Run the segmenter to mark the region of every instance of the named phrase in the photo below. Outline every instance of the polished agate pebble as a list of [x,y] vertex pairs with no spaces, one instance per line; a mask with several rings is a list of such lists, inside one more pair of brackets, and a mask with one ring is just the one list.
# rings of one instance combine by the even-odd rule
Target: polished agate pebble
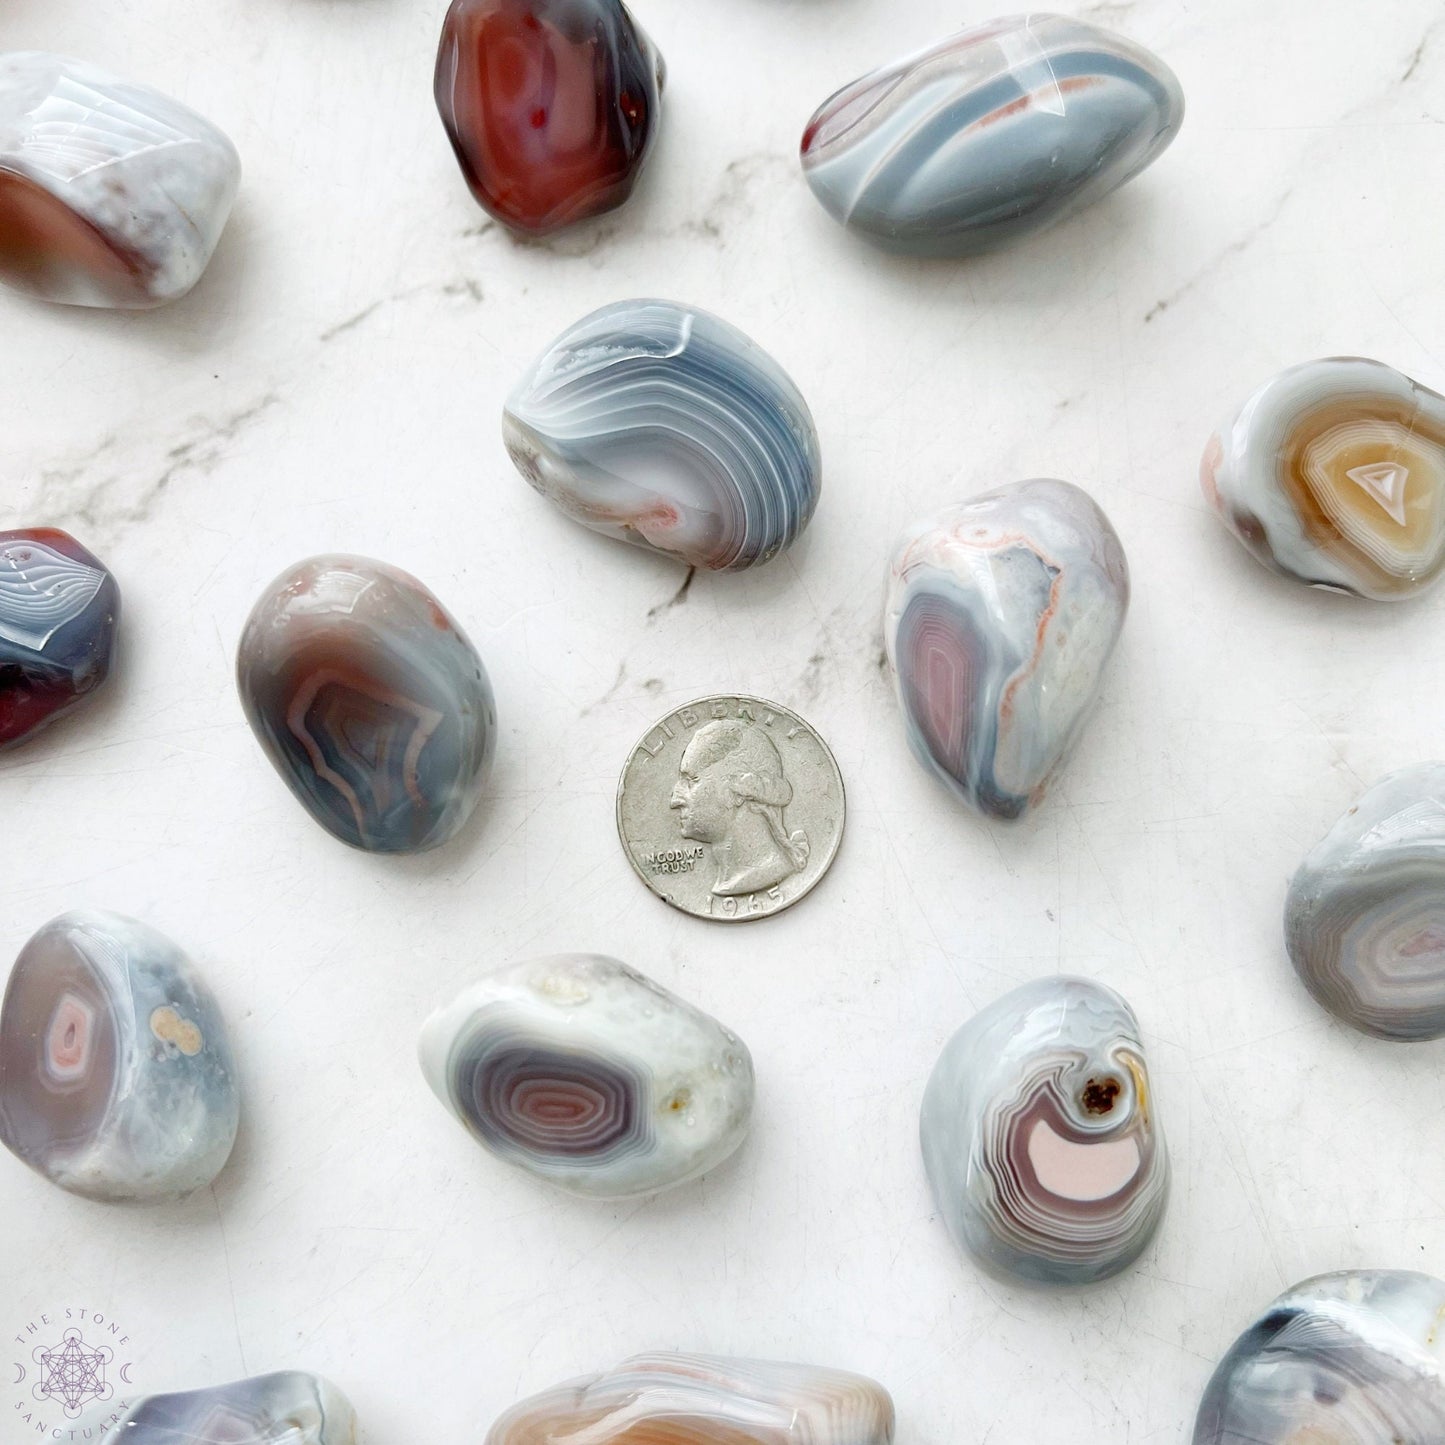
[[820,447],[811,415],[797,387],[770,356],[730,324],[700,309],[660,300],[630,300],[604,307],[572,326],[534,362],[506,402],[503,436],[513,461],[526,480],[574,519],[595,530],[710,569],[741,569],[765,562],[793,543],[812,516],[820,490]]
[[691,1180],[726,1159],[741,1143],[749,1125],[754,1095],[754,1071],[747,1046],[715,1020],[617,960],[585,953],[531,959],[486,976],[432,1016],[423,1029],[419,1051],[424,1074],[437,1096],[484,1146],[501,1159],[576,1194],[613,1199],[652,1193]]
[[848,85],[819,107],[804,132],[801,151],[805,177],[820,202],[836,219],[885,249],[921,255],[962,255],[988,250],[1037,231],[1100,199],[1142,171],[1169,145],[1182,124],[1185,103],[1178,80],[1158,56],[1112,32],[1063,16],[1030,12],[968,29]]
[[373,852],[417,852],[443,844],[461,830],[480,798],[495,746],[497,720],[491,687],[479,656],[454,619],[417,579],[384,563],[348,555],[324,555],[299,563],[272,582],[251,613],[238,648],[238,685],[246,717],[269,759],[314,819],[343,842]]
[[0,283],[45,300],[97,307],[150,308],[184,296],[200,278],[223,231],[239,184],[240,161],[230,140],[208,120],[152,88],[120,80],[87,63],[41,52],[0,54]]
[[1129,600],[1129,573],[1121,544],[1106,516],[1085,492],[1063,481],[1037,480],[1013,484],[942,511],[904,532],[892,559],[884,619],[885,645],[910,743],[919,760],[961,799],[987,816],[1015,819],[1037,802],[1077,740],[1122,627]]
[[659,1353],[634,1356],[607,1373],[562,1384],[519,1403],[497,1420],[487,1435],[485,1445],[607,1445],[890,1445],[894,1437],[894,1408],[888,1392],[873,1380],[854,1374],[812,1366],[702,1355]]
[[355,1445],[358,1429],[352,1405],[337,1387],[321,1377],[295,1370],[263,1375],[211,1388],[142,1397],[131,1406],[105,1436],[102,1445],[225,1445]]
[[541,236],[620,206],[630,196],[657,133],[664,73],[663,61],[621,0],[453,0],[445,20],[435,75],[435,100],[465,178],[477,202],[499,222],[524,235]]
[[1059,976],[1027,983],[980,1011],[946,1044],[927,1085],[921,1113],[922,1155],[934,1198],[956,1243],[993,1275],[1049,1285],[1087,1284],[1115,1275],[1135,1261],[1151,1241],[1162,1216],[1168,1192],[1168,1162],[1135,1016],[1120,995],[1088,979]]
[[1280,1296],[1232,1346],[1208,1383],[1195,1423],[1192,1445],[1433,1445],[1445,1439],[1445,1284],[1427,1275],[1405,1271],[1341,1271],[1308,1279]]
[[1335,1016],[1369,1034],[1398,1041],[1445,1037],[1445,763],[1429,762],[1391,774],[1365,793],[1306,858],[1290,884],[1285,915],[1286,942],[1295,970],[1315,998]]
[[1260,387],[1208,443],[1200,474],[1205,495],[1229,528],[1256,558],[1274,571],[1314,586],[1377,600],[1396,600],[1416,595],[1436,581],[1445,565],[1445,398],[1381,362],[1358,358],[1330,358],[1290,367]]
[[120,605],[118,585],[103,563],[67,533],[56,529],[36,528],[0,532],[0,750],[20,742],[86,700],[107,678],[111,670]]
[[169,939],[140,922],[110,912],[72,911],[52,920],[28,941],[13,967],[0,1012],[0,1140],[20,1159],[63,1189],[97,1200],[147,1202],[180,1198],[212,1182],[230,1155],[238,1126],[239,1093],[226,1029],[215,999],[188,959]]

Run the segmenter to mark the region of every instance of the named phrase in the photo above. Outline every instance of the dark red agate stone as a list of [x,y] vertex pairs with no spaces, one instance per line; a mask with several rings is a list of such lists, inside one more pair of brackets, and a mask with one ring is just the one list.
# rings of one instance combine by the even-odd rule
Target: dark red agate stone
[[72,708],[103,683],[110,671],[120,602],[118,586],[102,563],[68,534],[56,529],[39,528],[0,532],[0,750],[16,744]]
[[664,68],[660,57],[620,0],[452,0],[444,25],[435,78],[435,100],[467,181],[478,203],[502,224],[527,235],[543,235],[621,205],[630,194],[655,136]]

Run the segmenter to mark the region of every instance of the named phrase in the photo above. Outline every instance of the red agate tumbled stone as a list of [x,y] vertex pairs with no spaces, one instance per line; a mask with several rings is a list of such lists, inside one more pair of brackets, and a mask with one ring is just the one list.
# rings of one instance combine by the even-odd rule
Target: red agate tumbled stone
[[501,223],[518,232],[537,237],[618,207],[629,197],[656,133],[664,71],[662,59],[620,0],[453,0],[444,24],[435,77],[436,102],[465,177],[478,203]]

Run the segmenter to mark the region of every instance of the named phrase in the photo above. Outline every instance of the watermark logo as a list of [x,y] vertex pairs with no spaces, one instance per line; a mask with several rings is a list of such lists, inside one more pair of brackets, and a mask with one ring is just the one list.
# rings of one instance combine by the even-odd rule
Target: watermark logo
[[12,1334],[12,1342],[28,1352],[15,1362],[13,1413],[7,1430],[19,1426],[23,1434],[4,1439],[23,1438],[68,1441],[95,1441],[126,1412],[128,1402],[117,1398],[117,1392],[132,1384],[131,1336],[117,1321],[88,1307],[71,1306],[37,1314]]

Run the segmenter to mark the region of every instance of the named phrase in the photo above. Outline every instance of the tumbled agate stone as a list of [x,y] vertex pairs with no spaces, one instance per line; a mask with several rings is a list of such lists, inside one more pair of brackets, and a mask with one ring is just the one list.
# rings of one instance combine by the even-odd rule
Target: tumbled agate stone
[[1341,1271],[1309,1279],[1280,1296],[1237,1341],[1220,1363],[1206,1389],[1195,1423],[1192,1445],[1432,1445],[1445,1439],[1445,1284],[1427,1275],[1404,1271]]
[[179,1198],[212,1182],[230,1155],[238,1126],[239,1094],[227,1033],[216,1001],[190,962],[170,940],[142,923],[113,913],[90,910],[66,913],[47,924],[27,942],[13,967],[0,1013],[0,1140],[23,1161],[65,1190],[97,1200],[148,1202]]
[[664,73],[663,61],[620,0],[454,0],[446,16],[435,73],[435,98],[445,127],[474,198],[490,215],[516,232],[538,237],[620,206],[630,194],[656,137]]
[[1129,601],[1129,573],[1121,544],[1106,516],[1085,492],[1063,481],[1035,480],[1014,484],[946,509],[904,532],[892,558],[884,621],[885,645],[911,745],[919,760],[961,799],[985,815],[1015,819],[1036,802],[1073,748],[1121,629]]
[[659,1353],[632,1357],[607,1373],[562,1384],[519,1403],[494,1423],[484,1445],[610,1445],[891,1445],[894,1429],[894,1408],[888,1392],[873,1380],[854,1374],[812,1366],[702,1355]]
[[416,578],[384,563],[348,555],[323,555],[298,564],[273,581],[251,612],[238,648],[237,681],[246,717],[269,759],[312,817],[338,839],[364,850],[389,853],[422,851],[446,842],[460,830],[479,801],[494,751],[497,723],[491,687],[479,656],[454,619]]
[[120,603],[118,585],[103,563],[66,532],[54,529],[37,528],[0,532],[0,751],[21,741],[80,704],[107,679],[112,665]]
[[150,308],[185,295],[202,275],[225,225],[239,184],[240,161],[230,140],[209,121],[150,87],[122,81],[87,63],[41,52],[0,54],[0,283],[46,300],[98,307]]
[[700,309],[660,300],[630,300],[603,307],[569,328],[531,365],[505,405],[504,438],[512,460],[525,478],[564,512],[594,530],[710,569],[740,569],[766,562],[794,542],[815,511],[821,483],[820,448],[811,413],[796,386],[771,357],[732,325]]
[[1445,763],[1429,762],[1395,772],[1367,791],[1305,859],[1290,885],[1285,914],[1286,942],[1295,970],[1315,998],[1334,1015],[1366,1033],[1398,1041],[1445,1037]]
[[1280,373],[1255,392],[1208,443],[1200,474],[1205,495],[1229,528],[1256,558],[1273,570],[1314,586],[1378,600],[1395,600],[1418,594],[1437,580],[1445,563],[1445,398],[1382,363],[1362,358],[1332,358],[1297,365]]
[[212,1388],[143,1397],[135,1403],[106,1434],[101,1445],[355,1445],[358,1430],[352,1406],[338,1388],[323,1378],[296,1370],[259,1376]]
[[1119,994],[1088,979],[1059,976],[1027,983],[980,1011],[946,1044],[927,1085],[920,1118],[923,1160],[935,1200],[956,1243],[984,1268],[999,1277],[1050,1285],[1086,1284],[1115,1275],[1134,1262],[1152,1240],[1167,1201],[1169,1170],[1135,1015]]
[[886,249],[921,255],[961,255],[984,251],[1035,232],[1100,199],[1147,167],[1171,142],[1183,121],[1184,99],[1178,80],[1164,62],[1140,45],[1083,21],[1046,13],[1005,17],[959,33],[847,85],[820,107],[807,126],[800,148],[805,176],[815,195],[834,218]]
[[715,1020],[617,960],[585,953],[535,958],[488,975],[432,1016],[423,1029],[419,1051],[423,1071],[434,1092],[481,1144],[498,1157],[578,1195],[621,1199],[653,1192],[691,1180],[721,1162],[739,1146],[748,1128],[754,1097],[754,1070],[747,1046]]

